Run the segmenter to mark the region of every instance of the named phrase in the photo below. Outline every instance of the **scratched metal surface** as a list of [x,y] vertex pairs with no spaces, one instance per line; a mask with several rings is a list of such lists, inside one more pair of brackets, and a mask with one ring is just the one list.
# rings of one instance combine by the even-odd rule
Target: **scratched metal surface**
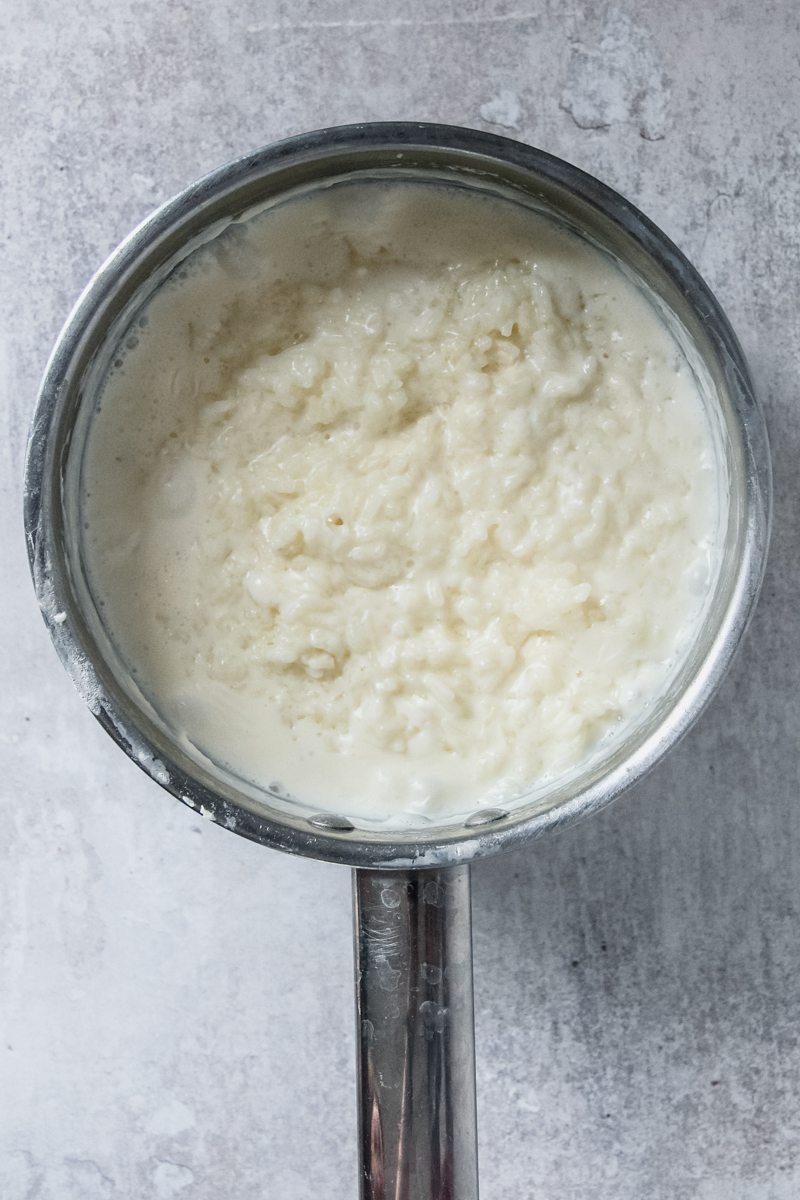
[[798,21],[796,5],[583,0],[387,4],[384,0],[214,0],[210,3],[7,0],[0,7],[0,110],[3,114],[0,305],[2,570],[0,770],[0,1196],[5,1200],[214,1200],[354,1195],[355,1137],[348,872],[264,852],[191,815],[130,765],[85,712],[55,658],[33,604],[20,532],[20,474],[25,432],[44,357],[74,296],[103,256],[154,205],[207,169],[254,145],[321,124],[395,117],[436,119],[508,132],[572,160],[636,200],[698,264],[729,312],[759,379],[775,446],[776,527],[764,598],[747,645],[718,701],[659,771],[607,813],[526,851],[475,869],[475,945],[481,1164],[484,1194],[497,1200],[793,1200],[800,1192],[797,1097],[800,1068],[800,844],[798,688],[800,552],[797,513],[800,209]]

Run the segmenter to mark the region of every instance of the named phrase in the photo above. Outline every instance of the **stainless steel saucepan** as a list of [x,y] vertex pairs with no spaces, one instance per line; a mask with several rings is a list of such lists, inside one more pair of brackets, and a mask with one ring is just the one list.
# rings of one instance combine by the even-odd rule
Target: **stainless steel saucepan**
[[[57,651],[98,720],[126,753],[174,796],[235,832],[273,848],[350,865],[354,870],[361,1180],[363,1200],[474,1200],[478,1193],[477,1172],[469,862],[481,856],[515,846],[604,806],[653,766],[690,726],[720,681],[746,628],[762,578],[769,527],[770,469],[766,432],[741,349],[718,303],[691,265],[658,229],[622,197],[569,164],[527,146],[473,130],[401,122],[320,130],[259,150],[212,173],[160,208],[126,239],[94,277],[68,319],[47,366],[33,422],[27,460],[25,527],[37,598]],[[101,380],[136,313],[162,280],[186,255],[250,210],[344,179],[423,179],[505,196],[552,217],[607,252],[652,300],[705,380],[705,396],[729,501],[721,566],[702,626],[684,665],[655,705],[600,759],[505,809],[488,808],[403,833],[384,832],[347,813],[320,812],[289,802],[277,789],[260,789],[188,751],[132,685],[98,615],[81,554],[80,477],[83,448]]]

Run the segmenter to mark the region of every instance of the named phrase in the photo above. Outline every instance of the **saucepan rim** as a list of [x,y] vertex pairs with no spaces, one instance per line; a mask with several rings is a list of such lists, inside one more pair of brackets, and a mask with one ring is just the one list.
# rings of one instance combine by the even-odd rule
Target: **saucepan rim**
[[[37,598],[57,652],[98,720],[132,760],[182,802],[241,835],[278,849],[361,867],[386,868],[431,867],[467,862],[506,847],[516,846],[602,808],[655,765],[689,728],[718,686],[745,631],[757,598],[766,561],[771,507],[771,469],[766,428],[740,345],[715,297],[689,261],[659,229],[623,197],[577,167],[533,147],[481,131],[430,123],[394,122],[342,126],[305,133],[265,147],[218,168],[161,206],[122,242],[88,284],[59,335],[44,374],[31,428],[25,474],[25,533]],[[555,807],[531,811],[480,810],[464,825],[403,832],[364,830],[329,815],[289,817],[207,784],[160,738],[154,737],[147,716],[110,680],[97,645],[90,640],[73,584],[63,534],[62,469],[71,434],[64,415],[68,398],[81,388],[93,350],[96,314],[113,300],[162,240],[247,185],[254,196],[261,184],[280,189],[282,179],[313,178],[317,166],[331,174],[337,163],[369,171],[371,161],[404,169],[452,169],[491,179],[492,171],[513,172],[518,187],[555,189],[598,215],[652,263],[694,315],[725,386],[740,445],[741,470],[736,484],[741,514],[740,535],[726,603],[719,612],[708,649],[669,711],[622,762]]]

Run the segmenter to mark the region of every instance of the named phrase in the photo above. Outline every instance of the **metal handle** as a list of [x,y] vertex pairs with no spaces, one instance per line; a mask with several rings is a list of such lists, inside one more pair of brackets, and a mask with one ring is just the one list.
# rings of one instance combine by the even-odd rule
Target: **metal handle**
[[432,870],[398,871],[354,870],[354,895],[361,1200],[478,1200],[470,882],[469,866]]

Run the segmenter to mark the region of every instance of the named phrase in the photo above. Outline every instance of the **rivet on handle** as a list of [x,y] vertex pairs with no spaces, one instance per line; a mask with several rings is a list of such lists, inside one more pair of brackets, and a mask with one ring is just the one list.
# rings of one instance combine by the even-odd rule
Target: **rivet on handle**
[[509,815],[507,810],[496,808],[487,808],[476,812],[466,819],[464,823],[466,827],[471,828],[486,825],[503,819]]
[[320,813],[307,818],[309,824],[316,828],[340,831],[353,831],[355,827],[349,819],[341,815],[325,813]]

